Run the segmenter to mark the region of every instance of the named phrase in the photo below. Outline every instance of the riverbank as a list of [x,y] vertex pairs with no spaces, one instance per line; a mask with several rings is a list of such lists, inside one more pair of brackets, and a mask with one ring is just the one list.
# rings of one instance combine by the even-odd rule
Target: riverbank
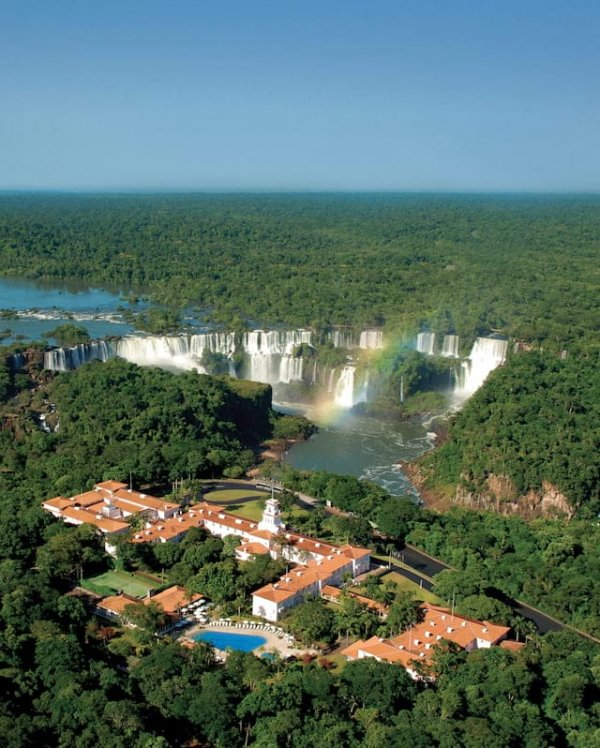
[[454,504],[453,500],[451,496],[439,490],[435,490],[428,487],[426,479],[418,463],[399,460],[396,464],[407,477],[415,491],[417,492],[426,508],[440,513],[448,511]]

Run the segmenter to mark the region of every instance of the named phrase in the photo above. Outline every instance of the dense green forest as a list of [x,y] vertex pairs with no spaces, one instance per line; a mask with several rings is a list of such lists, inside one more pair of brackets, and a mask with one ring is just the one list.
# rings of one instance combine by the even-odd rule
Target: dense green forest
[[0,200],[0,273],[69,282],[80,280],[104,286],[139,289],[168,304],[198,306],[229,325],[248,319],[291,325],[384,325],[390,330],[415,332],[425,324],[441,332],[459,332],[466,347],[475,335],[497,330],[516,338],[574,352],[597,345],[600,223],[600,202],[598,197],[366,195],[183,195],[114,196],[4,195]]
[[[465,405],[451,422],[448,441],[422,459],[421,464],[430,486],[452,492],[457,485],[483,499],[479,504],[501,509],[504,503],[513,502],[529,491],[542,492],[544,482],[556,487],[581,516],[596,517],[600,509],[600,466],[598,459],[600,448],[600,367],[596,355],[560,360],[554,355],[531,352],[512,356],[506,364],[492,373],[484,385]],[[494,492],[489,484],[490,476],[503,478]]]
[[[134,480],[136,484],[168,482],[177,478],[219,475],[239,475],[254,462],[254,448],[273,433],[270,386],[257,383],[210,377],[193,372],[177,375],[158,369],[142,368],[116,359],[103,363],[92,363],[73,372],[60,374],[45,385],[20,390],[20,400],[7,403],[3,410],[13,415],[0,433],[0,489],[5,503],[10,496],[27,500],[76,491],[104,479]],[[43,432],[32,414],[44,412],[53,434]],[[5,372],[5,395],[14,394],[10,373],[5,366],[0,373]]]
[[436,577],[437,592],[445,599],[461,601],[474,595],[482,595],[502,600],[504,595],[525,601],[596,636],[600,636],[600,528],[585,521],[573,521],[567,524],[557,520],[539,519],[529,523],[517,517],[502,517],[495,514],[455,509],[446,514],[423,512],[407,536],[408,541],[443,559],[457,570],[444,572]]

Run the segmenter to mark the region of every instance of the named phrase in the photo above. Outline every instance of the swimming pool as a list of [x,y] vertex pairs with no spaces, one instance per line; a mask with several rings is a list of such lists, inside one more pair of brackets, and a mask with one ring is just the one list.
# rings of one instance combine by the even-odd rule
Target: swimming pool
[[214,631],[205,631],[193,636],[194,641],[200,641],[208,643],[218,649],[223,650],[232,649],[237,651],[250,652],[266,644],[267,640],[263,636]]

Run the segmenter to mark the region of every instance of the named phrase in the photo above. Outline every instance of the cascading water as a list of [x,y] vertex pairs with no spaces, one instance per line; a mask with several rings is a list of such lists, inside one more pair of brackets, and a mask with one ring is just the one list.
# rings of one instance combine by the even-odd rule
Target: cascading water
[[281,358],[279,369],[278,381],[287,384],[291,382],[303,380],[303,360],[301,357],[297,357],[284,355]]
[[469,357],[462,365],[461,380],[455,392],[458,399],[465,399],[470,396],[483,384],[487,377],[494,369],[505,361],[507,352],[508,341],[494,338],[481,337],[476,339]]
[[279,382],[287,383],[302,380],[303,367],[301,357],[296,357],[292,355],[295,348],[301,344],[312,345],[312,333],[308,330],[278,331],[268,331],[256,330],[244,334],[242,340],[242,348],[244,353],[248,358],[248,363],[244,370],[244,374],[248,379],[268,383],[273,385]]
[[417,351],[429,355],[435,355],[435,333],[429,332],[422,332],[418,334],[416,346]]
[[332,342],[334,347],[337,348],[352,349],[357,347],[357,340],[353,333],[345,330],[334,330],[328,334],[328,339]]
[[348,365],[343,367],[338,379],[337,379],[333,393],[334,403],[340,407],[349,408],[354,405],[354,387],[355,367]]
[[371,350],[383,348],[383,333],[379,330],[367,330],[360,333],[359,348],[364,349]]
[[344,330],[334,330],[327,335],[335,348],[353,349],[358,348],[366,350],[380,349],[384,347],[383,338],[383,332],[380,330],[365,330],[360,333],[358,337],[352,332]]
[[198,368],[198,362],[193,362],[190,355],[190,342],[188,336],[128,336],[117,341],[115,345],[115,354],[119,357],[142,366],[157,366],[162,368],[186,370],[192,368],[192,364]]
[[13,372],[17,372],[21,370],[25,365],[26,359],[25,355],[21,353],[18,353],[7,356],[7,362],[9,366]]
[[105,341],[95,341],[66,348],[59,348],[44,352],[44,368],[56,371],[66,371],[75,369],[87,362],[98,360],[104,362],[115,355],[112,350],[110,344]]
[[[47,369],[66,372],[94,360],[105,361],[115,356],[143,366],[155,366],[172,370],[198,370],[205,373],[202,362],[205,352],[222,355],[229,363],[229,372],[232,377],[238,376],[272,385],[306,381],[310,385],[317,386],[321,383],[339,406],[348,407],[366,398],[368,379],[362,382],[355,381],[355,367],[349,364],[341,368],[330,370],[319,367],[316,361],[310,370],[305,371],[305,358],[296,354],[299,345],[313,346],[313,332],[301,329],[289,331],[256,330],[240,334],[228,332],[209,332],[190,335],[157,336],[147,335],[132,335],[109,341],[96,341],[68,348],[56,348],[45,353],[44,364]],[[360,334],[360,347],[370,349],[381,348],[384,340],[380,330],[367,330]],[[352,343],[351,333],[338,331],[337,343],[345,347]],[[238,372],[233,364],[237,353],[243,356]],[[354,337],[354,348],[358,340]]]
[[189,339],[189,353],[200,362],[205,351],[221,354],[227,357],[232,357],[236,350],[235,333],[230,333],[211,332],[207,333],[191,335]]
[[442,347],[441,356],[446,357],[459,358],[459,336],[448,334],[444,336]]

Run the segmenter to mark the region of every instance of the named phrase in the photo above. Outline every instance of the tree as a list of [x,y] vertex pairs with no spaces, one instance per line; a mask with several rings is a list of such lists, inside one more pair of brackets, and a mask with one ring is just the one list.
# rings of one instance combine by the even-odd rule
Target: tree
[[416,624],[423,616],[423,611],[418,601],[416,601],[413,594],[408,592],[399,591],[396,596],[389,609],[385,626],[390,635],[396,635]]
[[334,635],[335,621],[333,612],[325,604],[320,597],[305,602],[295,607],[286,620],[286,625],[293,634],[297,638],[305,644],[310,645],[322,642],[327,643],[333,640]]
[[487,621],[503,625],[509,625],[513,616],[511,608],[498,600],[482,595],[471,595],[461,600],[456,607],[457,612],[461,615],[477,619],[483,621]]
[[123,618],[136,626],[146,633],[151,634],[155,634],[166,626],[169,620],[168,616],[157,602],[150,600],[148,604],[142,603],[133,603],[124,607],[123,612]]
[[384,722],[390,720],[400,709],[410,707],[417,691],[417,686],[403,668],[385,663],[381,663],[372,658],[364,658],[347,663],[340,679],[340,696],[349,707],[352,714],[359,708],[374,708],[378,710],[380,717]]
[[218,604],[226,601],[235,599],[238,593],[238,582],[235,562],[229,559],[224,561],[204,565],[188,582],[189,589],[193,592],[198,592],[206,595]]
[[362,517],[342,516],[333,516],[326,522],[334,537],[338,542],[355,544],[364,546],[370,544],[372,537],[372,529],[368,521]]
[[391,498],[382,504],[376,514],[375,520],[379,530],[383,533],[394,538],[400,546],[404,546],[405,538],[411,527],[411,523],[419,516],[419,511],[414,502],[406,497],[400,497],[398,498]]
[[338,632],[347,637],[351,635],[366,638],[374,631],[379,622],[378,617],[376,613],[347,593],[343,592],[339,599],[339,604],[335,611],[335,625]]
[[85,569],[101,566],[105,561],[105,555],[99,538],[94,527],[84,524],[73,528],[57,525],[54,533],[45,544],[37,550],[36,562],[39,569],[52,577],[64,577],[82,575]]

